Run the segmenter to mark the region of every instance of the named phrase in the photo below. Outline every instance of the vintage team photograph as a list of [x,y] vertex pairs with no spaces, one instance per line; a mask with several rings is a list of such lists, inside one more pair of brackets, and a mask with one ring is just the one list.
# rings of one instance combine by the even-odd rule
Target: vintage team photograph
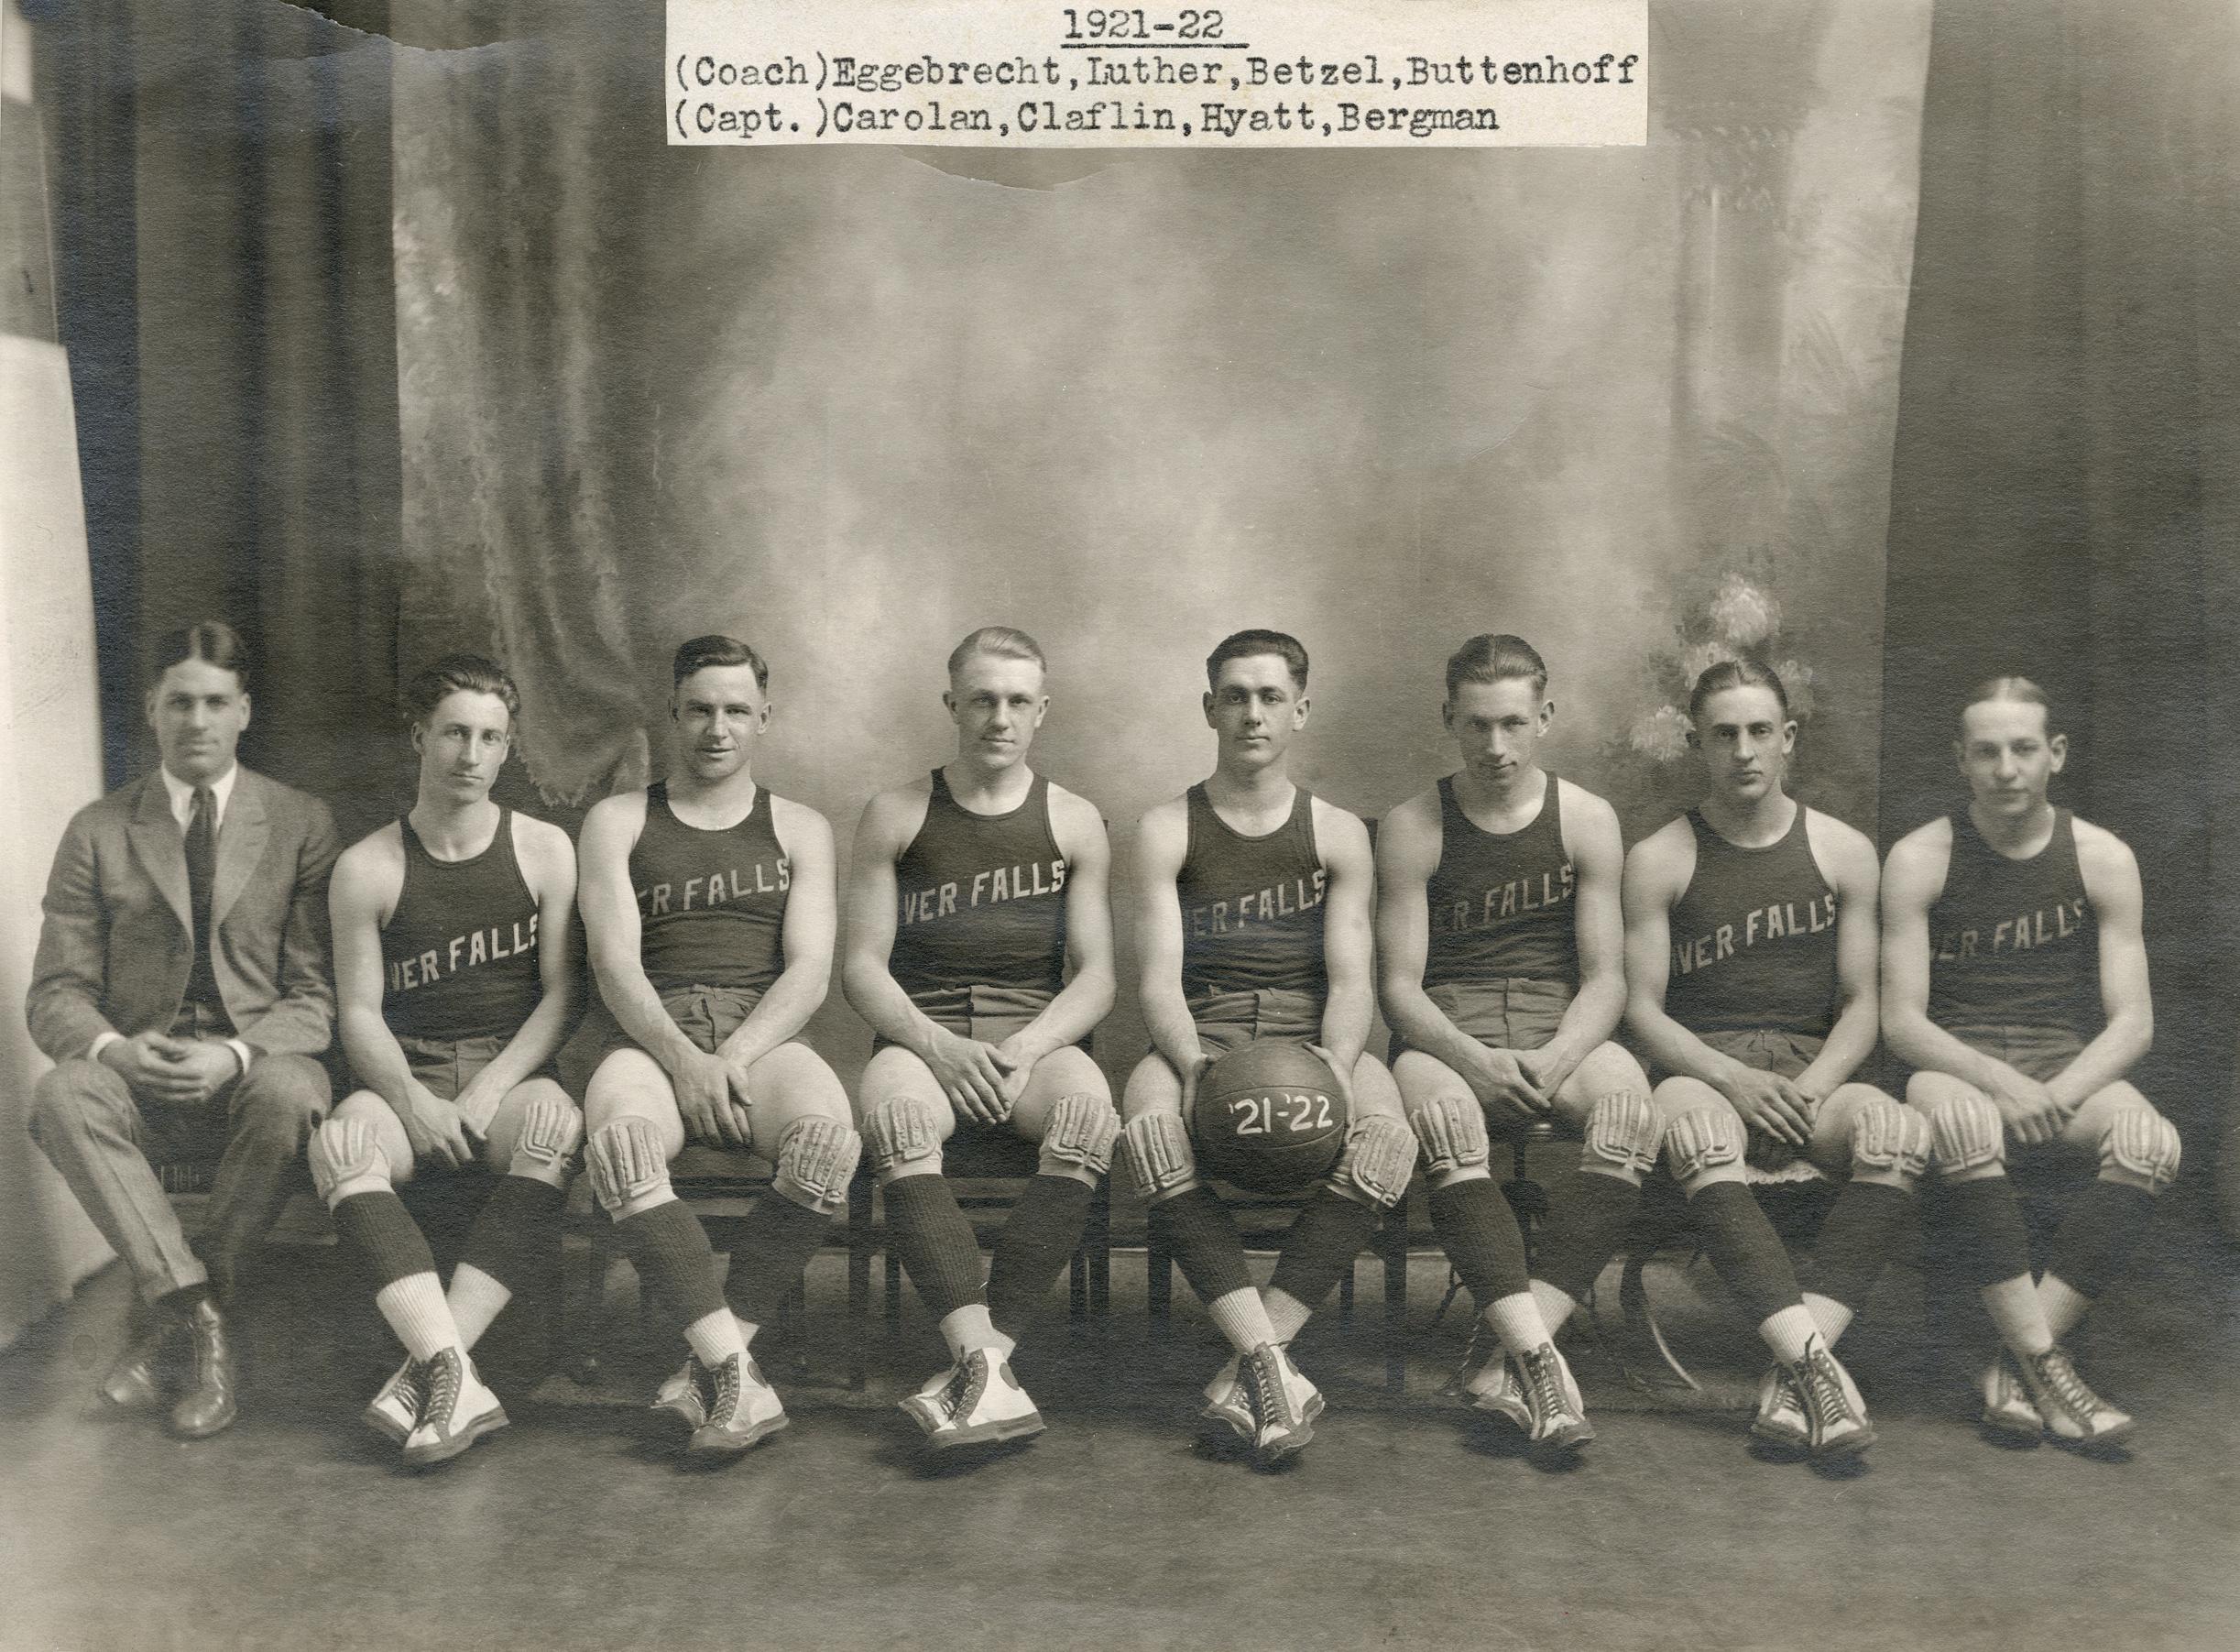
[[8,704],[0,1013],[0,1648],[971,1648],[2214,1649],[2240,1638],[2240,9],[2214,0],[1261,0],[1217,11],[856,0],[0,0],[0,575]]

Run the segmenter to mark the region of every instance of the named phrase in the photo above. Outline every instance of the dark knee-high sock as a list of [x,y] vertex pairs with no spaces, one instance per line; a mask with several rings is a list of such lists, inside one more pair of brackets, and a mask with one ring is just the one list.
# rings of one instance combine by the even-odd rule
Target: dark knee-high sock
[[1578,1179],[1576,1190],[1549,1216],[1534,1274],[1576,1301],[1582,1300],[1621,1244],[1642,1199],[1642,1187],[1627,1179],[1599,1174],[1583,1174]]
[[714,1253],[698,1219],[680,1201],[669,1200],[616,1222],[616,1231],[667,1330],[678,1335],[709,1314],[726,1309]]
[[1915,1209],[1914,1193],[1887,1184],[1852,1182],[1846,1184],[1822,1224],[1814,1253],[1814,1289],[1855,1313],[1863,1304],[1889,1258],[1902,1249],[1905,1231]]
[[1165,1246],[1201,1300],[1210,1304],[1236,1291],[1251,1288],[1251,1283],[1235,1219],[1210,1188],[1196,1187],[1149,1207],[1149,1222],[1159,1231]]
[[1979,1289],[2019,1277],[2027,1278],[2031,1273],[2027,1232],[2009,1179],[2001,1174],[1946,1184],[1941,1194],[1946,1221],[1957,1242],[1954,1264],[1966,1283]]
[[561,1223],[566,1190],[539,1180],[509,1175],[499,1177],[477,1214],[459,1255],[460,1265],[471,1265],[516,1294],[550,1284],[559,1268]]
[[1787,1307],[1802,1305],[1801,1293],[1787,1252],[1749,1187],[1741,1183],[1724,1181],[1707,1184],[1689,1198],[1689,1207],[1705,1249],[1720,1275],[1734,1292],[1753,1323],[1759,1323]]
[[1320,1304],[1370,1242],[1380,1216],[1377,1210],[1319,1187],[1295,1219],[1279,1256],[1270,1289],[1286,1294],[1310,1311]]
[[939,1321],[958,1309],[983,1301],[978,1245],[945,1177],[938,1173],[898,1177],[885,1184],[882,1194],[891,1242],[923,1301]]
[[733,1253],[726,1293],[735,1313],[748,1323],[759,1326],[772,1321],[801,1278],[808,1262],[829,1230],[833,1218],[825,1212],[810,1209],[773,1191],[764,1193],[742,1224]]
[[2123,1274],[2132,1253],[2150,1222],[2155,1199],[2143,1188],[2097,1178],[2078,1198],[2055,1235],[2049,1251],[2046,1274],[2065,1283],[2084,1298],[2097,1297]]
[[1481,1310],[1496,1301],[1531,1289],[1522,1234],[1507,1200],[1491,1178],[1474,1178],[1436,1188],[1428,1195],[1431,1223],[1451,1262]]
[[343,1244],[359,1259],[379,1288],[421,1274],[433,1275],[436,1264],[429,1244],[399,1198],[388,1188],[355,1194],[339,1201],[332,1210],[333,1223]]
[[1012,1209],[993,1251],[988,1289],[989,1314],[997,1329],[1015,1338],[1046,1294],[1061,1268],[1077,1247],[1091,1209],[1094,1187],[1072,1176],[1039,1175],[1033,1177]]

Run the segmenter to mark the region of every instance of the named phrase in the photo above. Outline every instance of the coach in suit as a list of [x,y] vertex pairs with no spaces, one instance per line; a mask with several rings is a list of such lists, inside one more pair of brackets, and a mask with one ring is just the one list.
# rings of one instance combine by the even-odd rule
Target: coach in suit
[[[332,1039],[333,1007],[325,929],[326,883],[339,846],[330,811],[317,799],[239,767],[234,750],[251,711],[244,645],[229,626],[209,620],[166,639],[147,709],[161,751],[161,770],[82,809],[68,826],[50,874],[27,1014],[33,1039],[57,1064],[35,1089],[31,1132],[134,1275],[145,1306],[133,1343],[102,1384],[103,1397],[124,1408],[159,1405],[174,1375],[184,1379],[169,1417],[174,1433],[198,1438],[224,1428],[235,1416],[234,1364],[223,1312],[238,1259],[272,1224],[310,1135],[331,1103],[330,1079],[317,1057]],[[220,1153],[201,1256],[188,1243],[149,1161]]]

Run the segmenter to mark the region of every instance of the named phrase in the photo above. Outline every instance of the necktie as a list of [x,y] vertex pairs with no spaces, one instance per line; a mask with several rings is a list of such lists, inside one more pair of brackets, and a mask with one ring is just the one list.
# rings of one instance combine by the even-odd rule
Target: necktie
[[208,787],[197,787],[193,792],[191,814],[184,840],[189,876],[195,957],[193,971],[196,987],[215,987],[211,957],[213,888],[214,882],[216,810],[215,796]]

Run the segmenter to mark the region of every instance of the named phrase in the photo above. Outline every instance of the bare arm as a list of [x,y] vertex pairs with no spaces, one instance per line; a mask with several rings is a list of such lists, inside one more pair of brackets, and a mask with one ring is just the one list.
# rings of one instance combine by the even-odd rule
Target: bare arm
[[546,1066],[560,1045],[577,1004],[580,960],[575,955],[574,918],[577,875],[574,849],[565,832],[547,822],[516,814],[509,816],[518,859],[537,905],[540,1002],[497,1057],[461,1091],[457,1102],[476,1132],[484,1132],[507,1094]]
[[1052,786],[1049,796],[1054,832],[1066,864],[1065,890],[1068,979],[1064,988],[1031,1023],[1001,1046],[1019,1083],[1041,1057],[1086,1037],[1111,1011],[1116,985],[1109,892],[1110,849],[1102,819],[1087,801]]
[[836,865],[830,823],[813,808],[772,797],[772,824],[788,860],[788,892],[781,933],[782,970],[742,1023],[717,1049],[742,1081],[747,1068],[800,1032],[827,996],[837,931]]
[[1328,988],[1322,1021],[1322,1043],[1341,1079],[1349,1076],[1367,1042],[1374,1009],[1372,916],[1375,871],[1367,830],[1358,817],[1316,798],[1314,804],[1317,843],[1328,875],[1325,897],[1324,967]]
[[2099,975],[2105,1025],[2064,1070],[2047,1084],[2048,1090],[2065,1113],[2072,1113],[2092,1094],[2124,1077],[2152,1045],[2153,1023],[2148,964],[2143,936],[2143,893],[2136,859],[2128,847],[2105,830],[2080,822],[2075,825],[2079,862],[2099,931]]
[[403,850],[388,827],[350,848],[334,865],[328,892],[341,1038],[356,1080],[379,1096],[398,1118],[417,1157],[431,1157],[453,1168],[472,1161],[472,1150],[464,1135],[465,1114],[458,1104],[436,1096],[412,1076],[407,1057],[384,1016],[384,965],[379,935],[400,893],[404,873]]
[[579,895],[591,962],[600,997],[618,1027],[673,1076],[701,1053],[668,1015],[642,968],[640,914],[628,868],[629,856],[645,822],[646,794],[633,792],[604,799],[590,810],[581,832]]
[[1589,1054],[1613,1034],[1625,1010],[1624,925],[1621,890],[1624,860],[1622,835],[1614,810],[1605,801],[1558,782],[1558,806],[1564,810],[1562,827],[1575,871],[1574,919],[1579,977],[1578,990],[1549,1042],[1532,1056],[1530,1066],[1542,1091],[1552,1094]]
[[1836,971],[1839,1012],[1818,1056],[1794,1081],[1798,1091],[1819,1100],[1850,1078],[1873,1051],[1881,1032],[1878,993],[1879,949],[1877,914],[1879,865],[1871,841],[1853,828],[1827,815],[1808,814],[1807,826],[1809,844],[1837,892]]
[[1182,987],[1183,923],[1176,881],[1188,848],[1186,806],[1178,800],[1156,807],[1144,816],[1138,828],[1135,849],[1136,930],[1141,1004],[1153,1047],[1190,1086],[1207,1060]]

